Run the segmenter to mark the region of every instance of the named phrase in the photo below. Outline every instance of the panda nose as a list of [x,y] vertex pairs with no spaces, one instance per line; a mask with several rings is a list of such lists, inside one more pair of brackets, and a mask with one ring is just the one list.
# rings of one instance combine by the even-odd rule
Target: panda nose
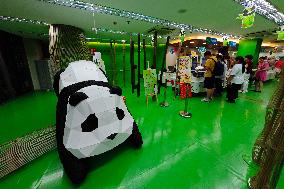
[[106,138],[112,140],[116,137],[117,133],[113,133],[115,134],[112,134]]

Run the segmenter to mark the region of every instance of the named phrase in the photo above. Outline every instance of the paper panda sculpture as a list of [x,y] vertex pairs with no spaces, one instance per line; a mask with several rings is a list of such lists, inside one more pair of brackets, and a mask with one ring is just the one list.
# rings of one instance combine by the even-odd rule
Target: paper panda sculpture
[[107,78],[103,71],[99,69],[97,65],[90,61],[77,61],[72,63],[63,71],[58,72],[55,76],[53,86],[58,98],[56,113],[56,130],[57,146],[60,159],[67,175],[74,184],[80,184],[85,178],[87,174],[88,166],[85,160],[89,157],[101,154],[114,148],[125,141],[129,138],[133,143],[135,147],[140,148],[143,142],[141,135],[133,118],[127,109],[122,96],[122,90],[118,87],[114,87],[107,83]]

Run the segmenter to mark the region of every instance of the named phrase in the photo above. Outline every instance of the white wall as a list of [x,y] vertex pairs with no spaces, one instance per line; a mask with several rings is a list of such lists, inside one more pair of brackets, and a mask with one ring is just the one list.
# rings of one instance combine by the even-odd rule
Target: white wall
[[167,50],[166,59],[166,68],[169,66],[175,66],[176,64],[177,57],[177,53],[175,51],[172,55],[170,52],[171,49],[176,49],[172,46],[169,46]]
[[34,90],[38,90],[40,89],[40,85],[39,83],[37,71],[35,63],[35,60],[40,60],[42,57],[42,53],[41,46],[38,40],[32,39],[26,39],[24,38],[23,40],[27,57],[30,71],[33,84],[34,88]]

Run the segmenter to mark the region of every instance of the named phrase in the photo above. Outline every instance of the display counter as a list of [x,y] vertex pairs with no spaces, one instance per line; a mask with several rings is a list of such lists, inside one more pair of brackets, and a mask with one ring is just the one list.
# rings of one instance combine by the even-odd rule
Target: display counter
[[[192,79],[191,83],[192,87],[192,92],[198,94],[196,93],[206,92],[206,89],[204,87],[204,77],[197,77],[193,76],[196,74],[192,74]],[[164,72],[163,75],[162,79],[162,83],[166,83],[165,82],[167,78],[167,86],[174,87],[176,79],[176,73],[174,72]],[[159,80],[160,78],[160,72],[158,78]],[[203,74],[204,76],[204,73]]]

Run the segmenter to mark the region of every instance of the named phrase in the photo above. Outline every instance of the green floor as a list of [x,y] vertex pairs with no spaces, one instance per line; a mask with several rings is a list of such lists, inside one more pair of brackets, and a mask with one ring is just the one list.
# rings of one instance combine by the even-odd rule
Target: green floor
[[[160,108],[155,102],[150,102],[147,108],[144,96],[137,98],[127,90],[123,94],[127,96],[127,103],[130,110],[140,127],[145,142],[141,150],[134,150],[131,146],[126,144],[121,146],[116,150],[106,154],[102,158],[92,162],[93,166],[86,180],[79,188],[118,189],[126,188],[149,189],[163,189],[167,188],[188,189],[246,189],[246,179],[257,171],[255,166],[246,164],[249,160],[253,143],[263,127],[266,104],[276,86],[276,82],[270,82],[265,85],[265,90],[262,94],[251,92],[241,95],[236,104],[229,104],[225,102],[225,98],[216,98],[212,103],[204,103],[200,102],[201,97],[195,97],[190,100],[190,110],[194,116],[190,119],[183,119],[177,113],[184,108],[184,101],[169,99],[170,105],[167,109]],[[7,141],[39,128],[54,124],[55,118],[55,112],[56,98],[52,92],[38,92],[21,97],[0,107],[0,118],[1,128],[0,143]],[[0,189],[29,188],[73,188],[63,171],[56,151],[52,151],[15,172],[0,180]],[[284,179],[282,175],[278,189],[284,189]]]

